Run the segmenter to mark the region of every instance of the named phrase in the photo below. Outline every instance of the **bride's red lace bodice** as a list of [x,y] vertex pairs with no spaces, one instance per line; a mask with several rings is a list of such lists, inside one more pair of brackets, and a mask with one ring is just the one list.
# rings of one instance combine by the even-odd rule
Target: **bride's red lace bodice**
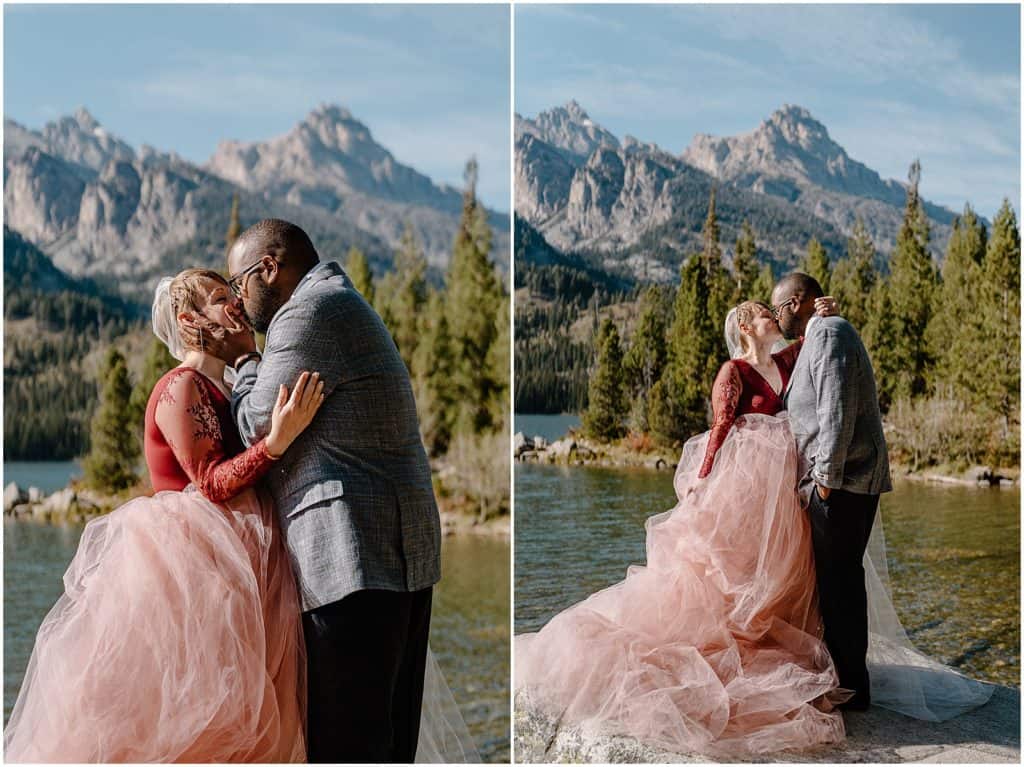
[[145,418],[144,451],[154,491],[180,491],[192,482],[206,498],[216,503],[225,501],[252,486],[264,475],[274,462],[263,439],[245,451],[232,418],[229,401],[216,385],[195,369],[180,367],[172,370],[157,382],[148,401]]
[[742,359],[729,360],[721,367],[712,388],[712,405],[714,417],[704,460],[698,478],[704,478],[710,473],[717,453],[738,416],[755,413],[769,415],[774,415],[785,409],[783,394],[787,386],[802,343],[802,339],[772,356],[779,370],[782,382],[781,391],[776,391],[766,379],[753,367]]

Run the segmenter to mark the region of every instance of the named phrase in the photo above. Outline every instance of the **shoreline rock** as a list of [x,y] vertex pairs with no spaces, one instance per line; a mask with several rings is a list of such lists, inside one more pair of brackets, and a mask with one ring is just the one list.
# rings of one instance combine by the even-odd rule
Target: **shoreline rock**
[[[649,469],[655,471],[675,470],[679,456],[664,449],[654,449],[648,452],[640,452],[620,443],[598,443],[578,436],[571,430],[567,435],[549,444],[542,436],[527,437],[519,431],[514,438],[514,458],[523,463],[542,463],[575,466],[592,466],[612,468]],[[1014,488],[1020,485],[1020,468],[999,468],[977,465],[959,473],[945,467],[932,467],[913,471],[906,465],[892,464],[893,476],[908,480],[976,487]]]
[[[35,487],[24,490],[12,481],[4,489],[4,516],[20,521],[54,524],[85,523],[112,510],[132,498],[141,495],[136,490],[117,496],[106,496],[74,484],[46,496]],[[511,521],[507,514],[480,523],[475,514],[451,508],[444,508],[442,503],[441,514],[442,534],[446,536],[456,534],[470,534],[496,538],[511,539]]]
[[[993,697],[986,705],[946,722],[938,723],[919,721],[876,707],[862,713],[844,714],[847,735],[845,743],[798,751],[786,751],[730,760],[742,762],[815,763],[892,763],[915,762],[980,763],[1020,763],[1020,689],[997,686]],[[560,724],[534,709],[522,695],[516,694],[513,748],[517,763],[573,762],[578,763],[696,763],[718,761],[699,753],[674,753],[646,745],[633,738],[609,734],[598,729]]]

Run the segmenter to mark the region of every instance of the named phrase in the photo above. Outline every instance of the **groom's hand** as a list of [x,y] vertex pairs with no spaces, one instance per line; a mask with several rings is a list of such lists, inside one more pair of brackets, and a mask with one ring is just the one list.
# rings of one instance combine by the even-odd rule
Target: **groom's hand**
[[827,500],[831,492],[830,488],[823,486],[819,484],[816,484],[817,490],[819,497],[823,500]]

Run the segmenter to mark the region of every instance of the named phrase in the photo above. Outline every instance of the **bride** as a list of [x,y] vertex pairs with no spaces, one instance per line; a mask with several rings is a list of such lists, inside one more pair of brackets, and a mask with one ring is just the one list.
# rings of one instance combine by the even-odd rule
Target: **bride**
[[[624,580],[561,612],[538,632],[515,637],[515,689],[526,701],[556,718],[577,724],[593,723],[668,750],[737,756],[841,742],[846,734],[839,707],[851,694],[838,688],[838,677],[824,642],[817,600],[809,523],[796,493],[797,455],[782,398],[800,350],[800,342],[771,353],[783,338],[770,306],[747,301],[730,312],[725,328],[732,358],[721,367],[711,395],[715,418],[711,430],[686,442],[673,482],[679,502],[672,510],[647,519],[646,566],[630,566]],[[867,563],[871,626],[872,697],[875,703],[918,718],[940,720],[985,702],[992,691],[915,652],[899,625],[884,584],[884,551],[879,520]],[[819,299],[815,306],[821,316],[835,312],[832,299]],[[870,563],[880,562],[882,575]]]
[[[3,737],[8,762],[305,762],[306,666],[299,599],[274,510],[257,483],[312,420],[325,396],[316,372],[303,372],[291,391],[280,389],[268,436],[245,451],[231,416],[228,363],[205,350],[207,339],[186,343],[200,325],[219,335],[248,327],[225,279],[212,270],[190,269],[159,284],[153,309],[154,330],[181,364],[156,383],[146,409],[144,447],[155,496],[138,498],[87,525],[74,558],[64,576],[65,591],[41,625],[21,689]],[[465,725],[429,651],[417,761],[478,761]]]

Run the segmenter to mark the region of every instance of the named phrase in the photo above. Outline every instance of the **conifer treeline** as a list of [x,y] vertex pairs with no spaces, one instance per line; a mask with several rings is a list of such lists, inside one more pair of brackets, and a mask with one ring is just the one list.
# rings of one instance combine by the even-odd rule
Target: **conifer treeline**
[[345,269],[362,295],[374,306],[386,324],[411,374],[423,440],[430,455],[452,468],[442,490],[462,495],[478,506],[481,518],[508,512],[508,439],[507,422],[511,333],[508,296],[491,261],[492,237],[486,210],[476,197],[476,161],[467,164],[462,214],[443,286],[437,289],[427,282],[427,261],[410,227],[404,233],[391,270],[375,283],[365,255],[355,247],[349,251]]
[[[929,226],[919,194],[920,164],[911,166],[903,224],[886,270],[881,268],[873,243],[859,220],[842,256],[831,259],[820,242],[811,238],[802,268],[838,299],[841,313],[859,330],[872,359],[892,454],[915,467],[946,462],[962,465],[984,461],[1016,466],[1019,452],[1020,235],[1015,212],[1005,200],[989,231],[968,204],[956,220],[941,272],[929,257]],[[678,443],[708,428],[710,385],[727,355],[723,329],[727,310],[744,299],[769,300],[774,278],[767,266],[758,271],[753,231],[744,223],[730,269],[723,264],[713,189],[703,232],[703,250],[684,261],[671,312],[667,311],[658,287],[649,288],[641,300],[641,316],[629,348],[623,349],[615,329],[603,326],[594,346],[595,366],[589,378],[588,405],[583,418],[584,427],[594,438],[612,440],[629,431],[649,433],[664,444]]]

